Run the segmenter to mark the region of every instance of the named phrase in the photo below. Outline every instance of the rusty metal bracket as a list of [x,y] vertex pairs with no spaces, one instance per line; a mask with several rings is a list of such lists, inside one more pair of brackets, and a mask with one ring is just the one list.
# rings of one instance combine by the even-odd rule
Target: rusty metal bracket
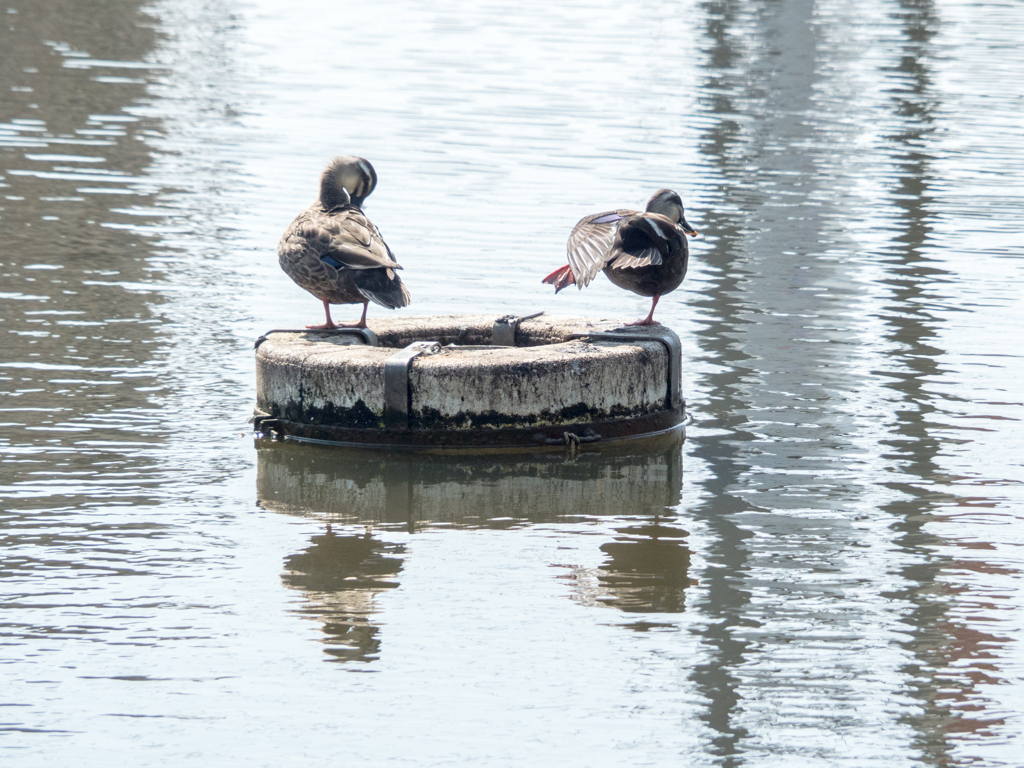
[[302,328],[304,329],[274,329],[266,332],[256,340],[254,347],[256,350],[271,334],[280,333],[296,333],[326,335],[350,335],[359,337],[364,345],[373,346],[379,346],[378,338],[374,332],[368,328],[345,328],[325,329],[319,330]]
[[541,316],[545,313],[542,311],[526,316],[506,315],[498,318],[494,323],[492,329],[492,340],[494,346],[501,346],[512,347],[516,346],[515,340],[516,330],[521,322]]
[[678,339],[674,334],[654,327],[649,333],[638,333],[634,331],[584,332],[569,334],[568,339],[587,339],[628,342],[633,341],[653,341],[662,343],[665,347],[668,355],[669,376],[667,402],[670,408],[674,409],[685,406],[681,391],[681,345]]
[[440,342],[428,341],[414,342],[387,358],[384,365],[384,421],[387,428],[408,430],[411,400],[410,382],[409,378],[413,360],[421,354],[433,354],[440,350]]

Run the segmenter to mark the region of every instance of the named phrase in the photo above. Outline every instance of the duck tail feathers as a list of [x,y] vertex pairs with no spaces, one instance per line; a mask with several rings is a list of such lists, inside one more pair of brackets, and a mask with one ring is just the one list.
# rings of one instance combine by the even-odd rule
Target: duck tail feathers
[[570,265],[566,265],[557,269],[551,273],[542,280],[542,284],[551,284],[555,286],[556,293],[575,282],[575,277]]
[[366,270],[357,274],[364,279],[356,279],[356,287],[358,291],[364,298],[388,309],[394,309],[407,306],[411,303],[411,294],[398,276],[391,270]]

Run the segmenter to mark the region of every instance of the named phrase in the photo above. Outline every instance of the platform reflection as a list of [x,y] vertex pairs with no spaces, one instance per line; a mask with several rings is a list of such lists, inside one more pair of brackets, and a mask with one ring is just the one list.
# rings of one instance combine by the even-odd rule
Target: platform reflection
[[259,440],[257,488],[259,506],[272,511],[324,521],[326,533],[312,537],[308,548],[285,559],[284,584],[304,593],[302,612],[322,622],[327,655],[338,661],[374,661],[381,651],[380,626],[373,621],[381,594],[397,586],[405,555],[405,545],[387,541],[387,531],[415,532],[428,527],[520,528],[542,523],[572,523],[614,518],[609,539],[598,546],[606,559],[598,569],[568,565],[572,599],[589,606],[614,608],[637,619],[631,626],[641,631],[660,625],[641,613],[682,613],[690,558],[683,530],[673,525],[682,490],[682,434],[673,433],[606,447],[599,451],[503,454],[434,454],[372,451]]
[[608,445],[600,451],[500,454],[401,453],[259,441],[257,491],[260,506],[277,512],[315,518],[338,524],[367,524],[408,527],[437,524],[503,527],[512,524],[549,522],[568,517],[662,515],[679,504],[682,485],[681,433],[671,433],[650,439]]

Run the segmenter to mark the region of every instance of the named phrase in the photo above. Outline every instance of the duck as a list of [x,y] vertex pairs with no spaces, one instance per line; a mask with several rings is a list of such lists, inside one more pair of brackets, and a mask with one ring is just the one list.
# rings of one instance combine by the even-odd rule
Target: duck
[[614,285],[642,296],[652,298],[651,309],[646,318],[626,325],[660,325],[652,318],[660,297],[678,288],[687,272],[689,250],[686,235],[697,236],[698,232],[686,221],[681,198],[674,190],[660,189],[651,196],[644,212],[623,209],[590,215],[580,220],[572,230],[567,245],[568,263],[543,278],[542,283],[554,285],[556,293],[574,283],[580,291],[602,271]]
[[[296,217],[284,232],[278,244],[279,263],[283,271],[297,284],[322,302],[326,317],[325,324],[305,326],[312,330],[332,330],[338,328],[365,328],[369,301],[390,309],[408,306],[412,297],[397,273],[401,267],[376,227],[362,210],[363,201],[374,191],[378,176],[368,160],[353,156],[339,156],[330,161],[321,174],[319,198]],[[331,319],[330,304],[363,304],[361,320],[351,324],[337,324]]]

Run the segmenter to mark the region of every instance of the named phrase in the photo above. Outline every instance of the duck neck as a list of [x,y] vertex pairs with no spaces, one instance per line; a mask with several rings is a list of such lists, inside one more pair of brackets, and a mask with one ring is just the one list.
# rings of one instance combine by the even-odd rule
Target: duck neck
[[338,184],[333,173],[325,172],[321,178],[320,197],[320,202],[325,210],[330,210],[350,204],[350,196],[347,190]]

